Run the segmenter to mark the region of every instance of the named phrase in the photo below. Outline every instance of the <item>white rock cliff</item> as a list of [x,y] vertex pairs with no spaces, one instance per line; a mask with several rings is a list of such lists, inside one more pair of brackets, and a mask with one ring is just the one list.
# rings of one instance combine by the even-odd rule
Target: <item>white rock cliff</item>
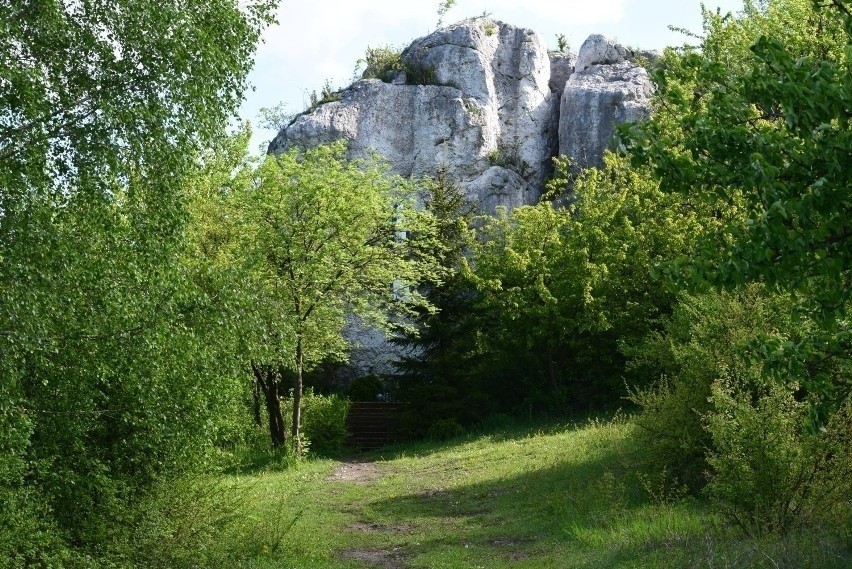
[[559,118],[559,153],[570,157],[575,168],[580,169],[601,164],[604,150],[609,146],[619,124],[647,119],[650,113],[653,85],[645,69],[632,61],[636,56],[649,61],[656,58],[655,52],[643,52],[635,55],[624,47],[600,35],[592,35],[583,43],[578,54],[574,72],[566,83],[561,98]]
[[498,205],[512,207],[536,202],[557,146],[559,93],[550,90],[551,61],[541,36],[530,30],[479,18],[444,28],[415,41],[402,53],[406,68],[419,70],[424,77],[407,77],[430,85],[387,84],[375,79],[358,81],[341,93],[341,100],[321,105],[283,129],[270,145],[269,153],[277,153],[295,146],[309,146],[343,137],[350,141],[350,154],[360,156],[373,149],[385,157],[394,171],[404,176],[434,175],[441,166],[453,175],[483,212],[493,212]]
[[[294,147],[308,147],[342,138],[348,140],[350,157],[362,157],[374,151],[382,155],[395,173],[405,176],[434,176],[441,167],[457,181],[481,213],[494,213],[498,207],[512,208],[537,202],[551,169],[551,159],[558,154],[568,155],[577,169],[600,165],[604,150],[610,145],[618,124],[645,119],[650,113],[653,87],[648,74],[635,60],[653,61],[658,55],[653,52],[636,53],[599,35],[590,36],[577,53],[549,53],[539,33],[482,17],[458,23],[416,40],[401,55],[406,72],[397,73],[389,83],[374,79],[361,80],[340,92],[340,100],[323,104],[300,116],[281,131],[269,146],[269,153],[276,154]],[[356,374],[390,372],[396,354],[388,343],[385,351],[373,332],[361,330],[362,345],[369,346],[369,358],[355,351],[352,361]]]

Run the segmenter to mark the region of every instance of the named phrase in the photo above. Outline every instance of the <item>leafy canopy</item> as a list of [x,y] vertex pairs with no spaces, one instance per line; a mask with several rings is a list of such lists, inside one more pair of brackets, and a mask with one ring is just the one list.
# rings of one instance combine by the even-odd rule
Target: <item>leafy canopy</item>
[[725,219],[689,264],[700,281],[731,289],[748,282],[761,282],[794,294],[797,319],[816,323],[811,336],[796,342],[768,337],[756,342],[751,351],[785,377],[799,379],[807,390],[820,393],[829,407],[836,407],[852,390],[848,377],[837,376],[805,362],[842,360],[852,347],[849,312],[852,295],[852,153],[852,84],[849,80],[852,57],[852,18],[848,2],[841,0],[814,3],[799,0],[748,3],[740,18],[705,13],[705,33],[700,50],[670,52],[653,75],[658,86],[658,109],[653,119],[624,131],[635,164],[651,165],[665,191],[689,195],[713,208],[737,207],[743,213]]
[[329,361],[344,361],[349,347],[343,332],[346,326],[358,323],[387,331],[412,328],[412,318],[423,309],[431,310],[431,305],[419,290],[424,282],[438,282],[441,272],[434,257],[436,225],[431,215],[417,209],[417,198],[412,184],[389,174],[386,165],[375,157],[357,161],[346,160],[344,142],[304,150],[294,149],[279,156],[269,157],[253,172],[250,183],[240,185],[230,197],[232,214],[237,221],[236,261],[242,265],[254,290],[265,342],[268,348],[260,363],[284,367],[295,375],[292,433],[298,443],[300,403],[303,373]]
[[847,4],[840,0],[815,5],[801,0],[782,0],[762,4],[746,3],[746,13],[739,19],[707,13],[702,49],[679,55],[671,52],[654,75],[659,90],[657,115],[649,122],[635,125],[627,135],[635,163],[652,164],[665,190],[688,193],[715,204],[741,202],[747,209],[743,218],[733,219],[721,229],[713,246],[724,243],[722,252],[705,251],[702,274],[713,282],[729,286],[759,279],[786,289],[806,289],[826,310],[841,309],[848,302],[852,288],[850,277],[852,227],[849,222],[852,199],[850,191],[852,132],[849,103],[852,98],[852,84],[848,81],[852,51],[852,21]]
[[[76,544],[93,547],[127,531],[128,497],[151,488],[159,477],[201,461],[222,431],[234,402],[233,348],[218,323],[228,317],[184,260],[186,210],[183,185],[195,169],[199,149],[220,135],[241,100],[259,33],[271,20],[275,2],[223,0],[192,2],[133,0],[64,2],[60,0],[0,1],[0,184],[0,444],[0,520],[13,520],[37,510],[44,528],[59,527]],[[0,557],[22,565],[50,564],[43,550],[4,540],[0,544]]]

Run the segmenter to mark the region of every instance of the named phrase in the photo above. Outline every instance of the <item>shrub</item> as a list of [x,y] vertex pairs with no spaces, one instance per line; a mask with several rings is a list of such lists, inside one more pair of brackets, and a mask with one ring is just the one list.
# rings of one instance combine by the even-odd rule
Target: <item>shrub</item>
[[404,70],[400,51],[387,46],[380,46],[376,47],[368,47],[365,54],[364,58],[357,61],[356,74],[358,69],[364,64],[365,68],[361,75],[362,79],[379,79],[385,82],[390,82],[397,73]]
[[189,474],[161,481],[149,495],[140,501],[134,511],[135,522],[124,553],[135,567],[152,568],[193,567],[214,567],[224,565],[227,553],[216,547],[221,535],[227,530],[231,530],[235,520],[242,518],[246,514],[241,509],[246,497],[232,485],[222,479],[196,474]]
[[[321,105],[332,102],[340,101],[342,97],[342,94],[340,90],[333,87],[329,79],[326,80],[319,95],[315,90],[310,93],[310,105],[306,112],[310,113],[317,109]],[[293,119],[291,117],[290,122],[291,123]]]
[[419,60],[425,52],[424,48],[414,53],[410,52],[404,53],[388,46],[380,46],[378,47],[368,47],[364,57],[356,62],[355,76],[358,77],[358,72],[363,65],[364,69],[360,75],[362,79],[378,79],[386,83],[392,82],[400,72],[405,72],[405,81],[407,85],[438,85],[458,87],[454,84],[442,84],[438,82],[435,67],[424,63]]
[[[327,395],[315,394],[310,386],[304,392],[302,398],[302,430],[303,440],[301,448],[305,449],[310,448],[314,454],[323,455],[339,453],[343,448],[348,434],[345,425],[346,416],[351,405],[348,399],[337,394]],[[282,401],[282,411],[287,421],[292,419],[292,397]]]
[[477,430],[483,433],[491,434],[509,429],[516,425],[517,420],[508,414],[502,413],[491,413],[481,420],[477,426]]
[[[662,333],[651,338],[633,353],[634,364],[659,370],[663,378],[651,387],[633,391],[630,399],[643,408],[637,419],[637,435],[653,477],[674,488],[685,482],[693,492],[706,486],[706,493],[719,504],[724,514],[749,535],[786,534],[801,524],[835,526],[851,513],[848,498],[852,489],[852,421],[848,402],[821,419],[819,393],[809,393],[792,373],[783,379],[769,369],[760,351],[765,345],[797,343],[808,332],[804,323],[792,321],[792,301],[787,295],[771,293],[758,284],[733,292],[683,296]],[[828,371],[842,374],[844,362]]]
[[44,498],[31,488],[23,487],[16,488],[0,485],[0,569],[14,569],[28,567],[61,567],[76,561],[82,566],[82,562],[77,553],[67,548],[61,532],[52,522],[49,511],[44,505]]
[[440,419],[431,424],[427,432],[427,437],[432,440],[439,441],[449,440],[463,435],[465,431],[463,427],[459,424],[457,420],[451,418],[449,419]]
[[810,404],[796,399],[798,384],[787,386],[772,381],[761,387],[728,379],[716,381],[712,388],[713,410],[707,414],[707,428],[714,446],[707,459],[713,471],[707,492],[720,503],[726,516],[749,535],[757,537],[767,533],[785,533],[809,522],[834,520],[835,527],[838,514],[849,513],[849,497],[852,493],[852,404],[848,403],[821,429],[814,431],[807,428],[810,423]]
[[708,442],[708,436],[701,423],[701,416],[709,407],[707,400],[710,394],[709,385],[698,381],[692,376],[688,380],[663,377],[658,383],[651,387],[631,392],[629,399],[638,405],[643,411],[635,420],[639,428],[636,435],[643,450],[643,461],[656,485],[666,488],[685,484],[695,492],[706,483],[707,464],[705,458]]
[[660,378],[653,386],[633,390],[629,398],[643,410],[636,420],[639,427],[637,434],[649,467],[675,485],[685,484],[695,492],[707,483],[706,453],[711,444],[709,433],[705,429],[701,418],[711,410],[711,386],[720,376],[737,377],[743,384],[762,381],[758,364],[745,361],[742,355],[751,341],[766,328],[780,326],[783,299],[770,297],[761,287],[755,286],[738,293],[709,293],[697,296],[683,296],[666,324],[665,332],[652,335],[637,349],[631,350],[632,365],[658,371]]
[[[435,69],[434,67],[420,63],[406,62],[405,66],[406,78],[406,84],[411,85],[441,85],[438,81]],[[454,84],[447,84],[446,86],[450,86],[457,87]]]
[[499,166],[513,171],[523,177],[528,176],[531,172],[531,167],[528,162],[522,159],[519,154],[516,144],[515,147],[510,149],[503,149],[495,148],[490,151],[488,155],[489,164],[493,166]]

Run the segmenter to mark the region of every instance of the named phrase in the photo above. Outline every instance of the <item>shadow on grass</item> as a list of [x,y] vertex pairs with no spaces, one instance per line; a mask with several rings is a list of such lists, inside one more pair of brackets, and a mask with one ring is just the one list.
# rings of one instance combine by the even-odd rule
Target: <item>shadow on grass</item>
[[[615,526],[636,517],[636,511],[649,504],[634,474],[629,470],[630,441],[614,441],[606,448],[600,449],[591,460],[579,461],[567,460],[557,465],[539,469],[531,469],[521,475],[507,476],[449,488],[424,488],[414,493],[370,503],[370,509],[382,520],[417,520],[418,525],[429,528],[430,535],[416,547],[416,553],[427,553],[431,550],[451,548],[467,549],[480,547],[514,560],[537,556],[557,543],[575,543],[581,546],[583,541],[611,532]],[[635,556],[635,552],[624,551],[614,543],[602,552],[608,561],[614,563]],[[512,431],[511,438],[521,438],[539,430]]]
[[503,416],[496,420],[486,420],[482,426],[460,436],[445,440],[424,439],[404,441],[369,451],[358,451],[352,448],[346,457],[366,461],[385,460],[416,456],[424,457],[484,439],[495,442],[519,440],[538,435],[550,435],[587,427],[592,423],[601,424],[617,419],[622,421],[629,417],[632,413],[624,413],[620,408],[607,413],[595,412],[574,413],[560,418],[542,417],[531,420],[520,420]]
[[411,548],[411,556],[422,556],[423,564],[441,562],[434,557],[454,550],[470,566],[492,560],[511,565],[523,563],[530,567],[610,567],[638,563],[642,567],[683,567],[700,554],[706,534],[704,504],[694,503],[673,508],[652,503],[632,470],[634,449],[629,439],[622,439],[597,449],[589,459],[574,460],[569,456],[559,464],[541,468],[525,468],[523,474],[504,476],[448,488],[425,488],[402,496],[373,502],[368,506],[379,521],[406,520],[426,533]]
[[[526,472],[522,475],[493,479],[448,489],[428,488],[418,492],[388,500],[374,503],[373,507],[384,515],[403,518],[461,516],[483,516],[483,520],[497,523],[515,533],[553,533],[552,514],[564,507],[585,515],[595,510],[605,496],[600,491],[615,495],[616,489],[603,488],[602,480],[623,474],[620,462],[624,455],[621,449],[610,449],[600,454],[593,460],[578,462],[567,461],[559,465]],[[629,493],[626,486],[619,491],[618,499],[624,501],[627,496],[632,505],[645,500],[632,482]],[[599,491],[594,494],[588,491],[593,488]],[[542,523],[529,524],[537,519]]]
[[[373,516],[385,523],[404,520],[420,530],[423,537],[408,545],[409,558],[421,557],[420,564],[442,563],[434,558],[442,552],[458,560],[444,566],[535,567],[726,567],[730,569],[794,567],[831,568],[852,567],[852,546],[840,534],[808,530],[793,536],[751,540],[726,527],[707,501],[689,498],[653,500],[643,486],[641,474],[635,470],[640,452],[631,436],[607,441],[590,454],[577,453],[589,459],[574,460],[569,456],[558,464],[541,468],[525,468],[523,473],[465,483],[423,488],[405,495],[375,501],[368,504]],[[513,441],[541,431],[539,427],[495,433]],[[435,444],[433,451],[448,448]],[[521,453],[511,460],[525,460]]]

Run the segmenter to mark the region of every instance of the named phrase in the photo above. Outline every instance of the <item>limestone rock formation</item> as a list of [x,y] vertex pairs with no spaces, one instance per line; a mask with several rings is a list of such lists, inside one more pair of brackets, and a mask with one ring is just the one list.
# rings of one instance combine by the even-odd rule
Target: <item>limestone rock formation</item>
[[602,65],[617,64],[628,60],[630,53],[625,47],[599,34],[593,34],[586,39],[580,48],[575,65],[575,72],[583,72],[589,69],[593,65]]
[[[636,63],[629,61],[636,56],[623,47],[598,35],[590,37],[582,46],[578,55],[575,71],[566,83],[561,99],[559,126],[559,154],[570,156],[575,169],[581,169],[591,166],[600,166],[604,150],[609,147],[617,126],[622,123],[639,121],[648,118],[651,108],[653,85],[645,69]],[[646,52],[642,54],[646,59],[650,55]]]
[[560,96],[564,89],[566,83],[575,70],[576,54],[569,52],[552,52],[549,54],[550,60],[550,79],[548,84],[552,92]]
[[[550,91],[551,62],[542,38],[531,30],[485,19],[475,19],[456,24],[414,41],[403,53],[406,82],[427,84],[401,84],[400,74],[389,84],[376,80],[360,80],[342,92],[340,101],[323,104],[310,113],[302,115],[279,133],[268,149],[274,154],[295,146],[309,146],[343,137],[350,141],[350,155],[361,156],[373,149],[385,157],[394,171],[404,176],[434,175],[442,166],[456,178],[482,212],[493,212],[497,206],[513,207],[536,202],[550,167],[550,161],[557,146],[559,93]],[[495,179],[510,182],[498,191],[494,190]],[[510,171],[495,175],[494,166]]]
[[401,55],[406,69],[396,73],[385,82],[374,79],[360,80],[343,91],[339,101],[326,103],[302,115],[280,132],[270,145],[269,153],[278,153],[295,146],[306,147],[342,138],[349,140],[351,157],[361,157],[373,151],[382,155],[396,173],[405,176],[431,176],[443,167],[462,187],[481,212],[492,213],[500,206],[511,208],[537,201],[551,166],[550,159],[558,153],[570,156],[577,169],[599,165],[618,124],[647,118],[653,89],[648,73],[636,62],[652,62],[660,55],[652,51],[635,52],[597,33],[585,40],[578,54],[548,53],[540,36],[531,30],[483,18],[467,20],[415,40]]
[[[648,117],[653,89],[647,72],[634,61],[654,60],[654,52],[635,53],[601,35],[590,36],[577,54],[548,53],[541,37],[533,31],[480,17],[456,24],[415,40],[402,54],[403,69],[381,73],[386,82],[375,79],[359,80],[340,93],[340,100],[323,104],[300,116],[282,130],[269,146],[269,153],[279,153],[294,147],[308,147],[342,138],[348,140],[350,157],[362,157],[374,151],[382,155],[396,173],[405,176],[432,176],[443,168],[465,191],[468,199],[483,213],[492,213],[499,207],[512,208],[537,202],[556,153],[569,155],[577,168],[599,165],[618,124]],[[348,334],[356,343],[350,363],[349,376],[390,373],[399,354],[379,333],[366,327],[350,326]]]
[[384,334],[376,328],[365,323],[356,317],[350,316],[344,329],[344,336],[351,342],[351,349],[347,365],[337,370],[335,374],[335,381],[340,384],[347,385],[359,377],[369,375],[382,376],[396,372],[394,363],[405,357],[419,357],[420,353],[416,348],[402,346],[390,343]]

